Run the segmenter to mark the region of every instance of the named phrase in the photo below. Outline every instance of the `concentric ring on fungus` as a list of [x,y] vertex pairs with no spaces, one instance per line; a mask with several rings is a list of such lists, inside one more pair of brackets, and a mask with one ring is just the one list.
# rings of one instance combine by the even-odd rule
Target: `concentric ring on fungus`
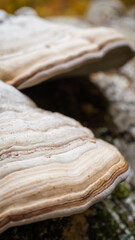
[[82,212],[90,206],[103,199],[112,192],[116,185],[127,177],[129,172],[129,168],[127,163],[117,149],[113,146],[99,139],[96,139],[91,131],[76,121],[59,113],[54,113],[40,109],[27,97],[13,87],[0,81],[0,233],[11,227],[26,224],[51,218],[70,215]]
[[102,27],[92,28],[85,28],[85,29],[60,23],[54,23],[48,20],[42,19],[36,16],[25,16],[22,15],[18,16],[11,16],[3,21],[0,25],[0,79],[7,83],[15,86],[20,89],[30,87],[49,79],[70,75],[88,75],[93,72],[117,68],[122,65],[134,56],[134,49],[128,42],[124,36],[114,29]]

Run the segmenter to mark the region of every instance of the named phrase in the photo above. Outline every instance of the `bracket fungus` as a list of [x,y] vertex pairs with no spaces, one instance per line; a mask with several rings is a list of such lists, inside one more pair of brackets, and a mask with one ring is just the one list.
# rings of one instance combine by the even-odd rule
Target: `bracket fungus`
[[89,28],[83,29],[73,26],[58,23],[54,23],[48,20],[42,19],[36,16],[11,16],[4,21],[4,22],[0,24],[0,79],[7,83],[15,86],[20,89],[26,88],[32,86],[49,79],[64,75],[88,75],[89,73],[107,69],[119,67],[134,56],[134,50],[124,37],[117,30],[102,27],[98,28]]
[[127,177],[129,172],[129,168],[127,163],[117,149],[113,146],[99,139],[96,139],[91,131],[76,121],[59,113],[54,113],[40,109],[27,97],[13,87],[1,81],[0,84],[0,232],[2,232],[10,227],[20,225],[26,224],[51,218],[70,215],[81,212],[97,202],[103,199],[112,192],[116,185]]

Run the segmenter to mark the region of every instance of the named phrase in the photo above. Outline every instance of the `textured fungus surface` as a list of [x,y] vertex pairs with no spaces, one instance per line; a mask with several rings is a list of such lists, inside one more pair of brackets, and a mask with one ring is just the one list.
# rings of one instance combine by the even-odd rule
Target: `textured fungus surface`
[[0,25],[0,79],[19,88],[20,89],[29,87],[46,80],[61,75],[69,73],[71,75],[87,75],[91,72],[113,68],[121,66],[123,64],[133,56],[134,52],[131,45],[126,41],[125,37],[118,32],[112,29],[102,27],[98,28],[87,28],[83,29],[70,25],[56,23],[34,16],[10,16],[3,21]]
[[0,85],[0,150],[0,208],[0,232],[1,232],[12,226],[21,225],[50,218],[70,215],[83,211],[95,203],[105,198],[114,188],[118,183],[126,178],[129,172],[128,165],[122,156],[115,147],[99,139],[94,138],[93,133],[88,129],[83,127],[76,121],[70,118],[64,116],[58,113],[53,113],[37,108],[35,104],[28,98],[13,87],[1,82]]

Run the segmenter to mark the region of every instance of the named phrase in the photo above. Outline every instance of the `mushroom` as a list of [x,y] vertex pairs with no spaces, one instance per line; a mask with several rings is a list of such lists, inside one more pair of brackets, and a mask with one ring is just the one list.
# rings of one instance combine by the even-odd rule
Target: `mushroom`
[[84,127],[76,121],[59,113],[54,113],[40,109],[27,97],[12,86],[10,86],[1,81],[0,84],[0,232],[2,232],[10,227],[34,222],[56,217],[65,216],[81,212],[97,202],[103,199],[112,192],[116,185],[127,177],[129,172],[129,168],[127,163],[117,149],[113,146],[99,139],[95,138],[91,130]]
[[119,67],[134,56],[134,48],[126,41],[125,37],[118,32],[112,29],[102,27],[98,28],[88,28],[84,29],[60,23],[54,23],[48,20],[42,19],[36,16],[12,16],[4,21],[0,26],[0,79],[7,83],[15,86],[20,89],[26,88],[55,77],[66,75],[88,75],[89,73],[112,68]]

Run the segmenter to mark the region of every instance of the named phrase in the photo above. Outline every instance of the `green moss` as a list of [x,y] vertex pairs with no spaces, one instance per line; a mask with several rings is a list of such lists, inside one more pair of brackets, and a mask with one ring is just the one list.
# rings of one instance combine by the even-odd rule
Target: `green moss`
[[91,240],[110,240],[117,239],[117,233],[119,226],[117,223],[111,215],[104,207],[102,204],[97,204],[96,211],[95,215],[93,216],[89,216],[89,220],[88,218],[89,224],[89,236]]
[[113,192],[112,195],[117,197],[119,199],[125,199],[129,197],[131,192],[130,188],[128,187],[129,186],[123,183],[122,183],[120,184],[119,184]]
[[129,225],[129,229],[131,233],[135,236],[135,222],[130,222]]
[[127,213],[126,214],[125,212],[121,214],[121,218],[123,221],[127,221],[128,218]]

